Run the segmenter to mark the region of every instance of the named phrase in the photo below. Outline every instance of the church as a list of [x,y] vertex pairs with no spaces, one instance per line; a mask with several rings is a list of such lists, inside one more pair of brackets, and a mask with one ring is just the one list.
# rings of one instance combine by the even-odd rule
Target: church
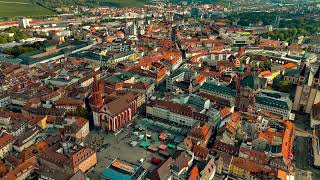
[[309,70],[306,65],[307,64],[304,64],[300,72],[300,76],[299,77],[295,94],[293,106],[292,110],[308,113],[310,113],[314,104],[316,104],[320,102],[320,93],[319,89],[320,85],[320,68],[319,66],[315,74],[311,66],[310,66]]
[[124,127],[128,124],[132,122],[134,116],[137,112],[137,110],[141,105],[142,100],[146,98],[142,94],[133,92],[119,91],[112,91],[105,96],[105,84],[103,80],[100,80],[99,76],[95,72],[94,79],[92,93],[90,100],[90,104],[92,111],[93,115],[94,127],[106,131],[116,132]]

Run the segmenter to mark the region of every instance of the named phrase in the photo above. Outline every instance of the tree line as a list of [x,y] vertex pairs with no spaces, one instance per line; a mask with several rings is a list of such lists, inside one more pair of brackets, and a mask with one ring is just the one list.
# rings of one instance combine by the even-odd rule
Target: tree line
[[[27,33],[20,31],[22,30],[18,27],[11,27],[7,29],[4,32],[0,34],[0,44],[10,43],[11,42],[15,41],[17,42],[23,39],[31,38],[30,37]],[[13,36],[9,36],[8,32],[9,33],[13,33],[14,34]]]

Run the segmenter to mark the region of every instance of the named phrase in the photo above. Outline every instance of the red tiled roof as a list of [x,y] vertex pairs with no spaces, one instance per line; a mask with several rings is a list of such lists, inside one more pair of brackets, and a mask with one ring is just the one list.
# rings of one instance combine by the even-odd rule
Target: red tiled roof
[[205,76],[200,74],[201,75],[198,75],[195,79],[197,84],[200,84],[206,80],[206,77]]
[[272,169],[270,167],[262,165],[259,164],[245,159],[243,158],[237,157],[233,157],[231,164],[232,165],[237,167],[241,169],[251,173],[252,174],[260,173],[267,174],[272,173]]
[[26,170],[30,168],[35,168],[37,165],[37,159],[34,155],[32,158],[30,158],[17,166],[14,170],[14,172],[16,176],[22,173]]
[[202,159],[206,159],[207,158],[209,153],[209,149],[205,147],[203,147],[199,145],[195,145],[193,149],[194,154],[197,158],[198,157]]
[[272,76],[272,73],[269,71],[262,71],[259,75],[263,77]]
[[138,95],[139,94],[131,93],[127,93],[110,102],[106,104],[106,105],[108,109],[112,115],[112,116],[116,116],[124,110],[128,108],[130,103],[137,99]]
[[169,157],[159,168],[155,169],[153,173],[152,172],[152,176],[151,179],[154,180],[162,180],[163,177],[168,177],[166,176],[170,174],[170,167],[173,162],[173,161],[172,157]]
[[189,178],[187,179],[190,180],[198,180],[199,176],[199,170],[197,166],[194,166],[191,171],[190,174]]
[[55,102],[56,107],[57,106],[77,106],[82,107],[80,106],[84,105],[84,102],[80,100],[67,97],[63,97],[59,99]]
[[285,69],[289,69],[297,67],[297,64],[292,63],[288,63],[283,65],[282,65]]
[[229,154],[232,155],[238,156],[239,154],[239,149],[238,147],[227,144],[220,141],[215,141],[214,145],[213,146],[212,150],[218,152],[224,152]]
[[280,169],[278,169],[277,174],[277,178],[279,178],[281,180],[287,180],[287,173],[284,171]]
[[285,164],[288,165],[288,164],[291,160],[293,155],[292,152],[294,137],[294,131],[295,127],[293,123],[290,121],[285,121],[286,127],[286,129],[284,133],[283,139],[282,146],[281,150]]
[[230,108],[226,107],[224,107],[224,108],[220,110],[220,115],[223,119],[224,118],[230,114],[231,112],[230,113]]
[[2,134],[0,138],[0,149],[1,149],[11,142],[12,142],[16,139],[15,138],[12,134],[8,134],[8,133],[2,131]]
[[258,151],[251,149],[243,147],[240,147],[240,154],[244,154],[248,156],[247,157],[246,159],[253,161],[257,163],[262,164],[264,165],[268,163],[268,159],[267,155],[263,152]]
[[191,107],[187,106],[172,102],[159,100],[153,100],[155,101],[151,101],[150,105],[153,106],[169,110],[172,112],[186,116],[193,117],[193,112]]

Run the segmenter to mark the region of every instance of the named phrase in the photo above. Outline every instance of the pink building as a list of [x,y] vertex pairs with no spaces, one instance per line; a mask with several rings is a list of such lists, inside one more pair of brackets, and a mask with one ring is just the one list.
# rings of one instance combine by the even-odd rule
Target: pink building
[[115,95],[109,95],[103,96],[104,90],[104,82],[99,83],[97,78],[95,74],[93,85],[93,90],[91,98],[91,106],[93,114],[94,124],[95,127],[101,128],[107,131],[116,131],[122,128],[127,124],[131,122],[136,112],[138,107],[139,107],[138,100],[142,94],[138,93],[127,92],[123,93],[119,93]]

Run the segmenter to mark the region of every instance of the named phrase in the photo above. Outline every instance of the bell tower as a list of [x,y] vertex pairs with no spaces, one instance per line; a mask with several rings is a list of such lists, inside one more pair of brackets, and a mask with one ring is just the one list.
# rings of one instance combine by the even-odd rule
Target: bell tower
[[93,80],[94,78],[93,82],[91,98],[90,104],[93,114],[94,126],[97,127],[101,127],[101,123],[99,117],[99,113],[104,103],[103,95],[104,91],[104,83],[102,82],[100,82],[100,76],[99,78],[96,71],[94,71]]
[[311,112],[312,108],[313,105],[319,103],[320,101],[320,93],[319,89],[320,85],[320,68],[319,66],[315,74],[313,79],[309,96],[309,98],[306,108],[306,112]]
[[309,91],[307,85],[305,85],[306,66],[306,65],[304,62],[302,65],[301,63],[301,68],[300,75],[298,79],[295,95],[292,109],[298,111],[305,111],[305,106],[303,102],[305,101],[304,99],[306,98],[304,94],[306,94],[303,92],[307,92]]

